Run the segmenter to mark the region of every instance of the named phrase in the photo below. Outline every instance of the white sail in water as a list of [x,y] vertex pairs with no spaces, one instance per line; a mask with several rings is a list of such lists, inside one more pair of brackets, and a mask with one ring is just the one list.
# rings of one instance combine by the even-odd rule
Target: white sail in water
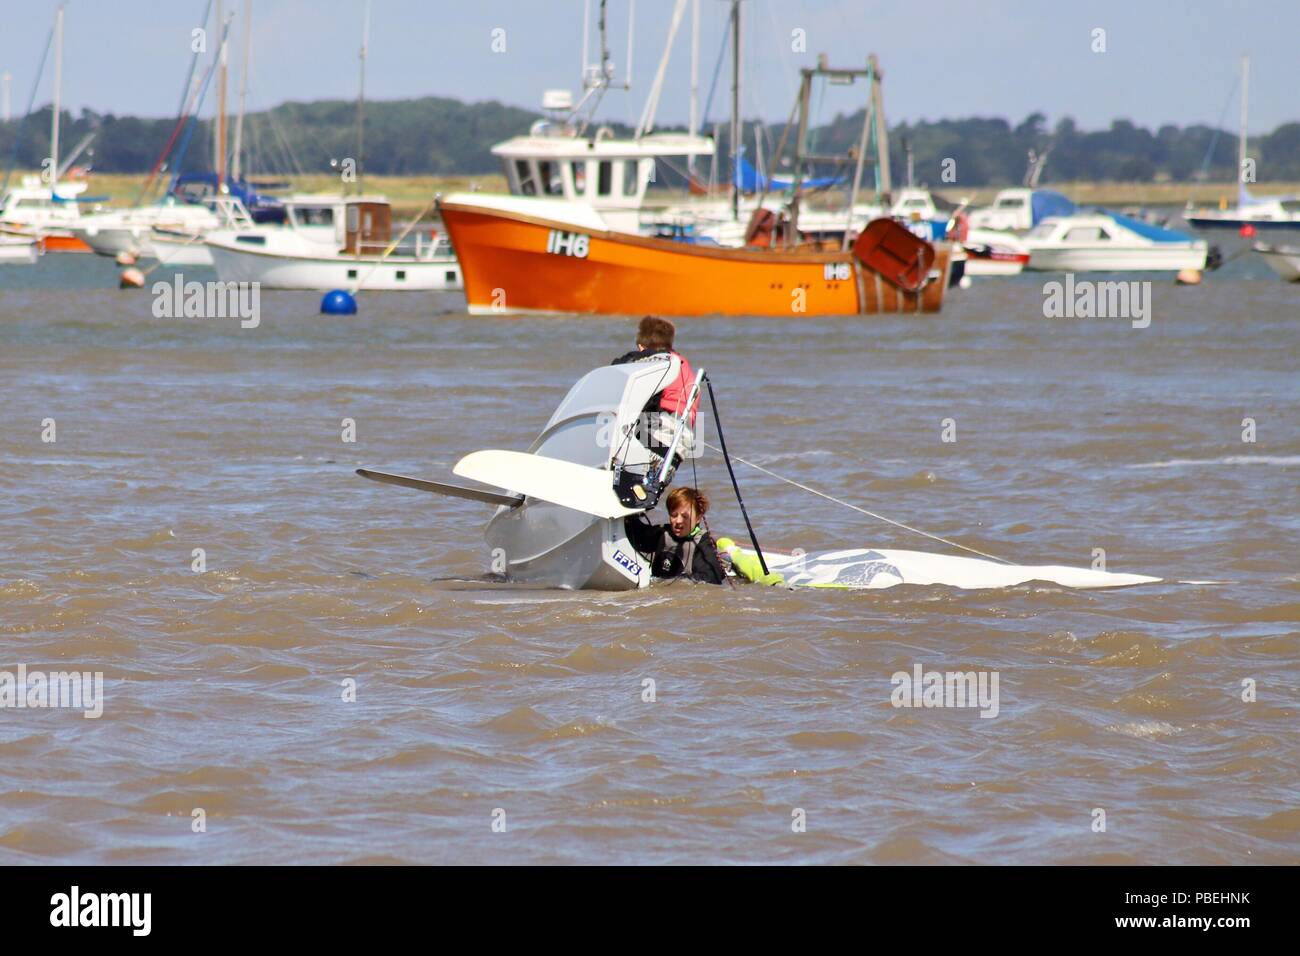
[[[854,589],[882,589],[904,584],[925,586],[944,585],[961,589],[1003,588],[1034,582],[1045,582],[1078,589],[1117,587],[1159,582],[1161,578],[1055,565],[1016,565],[981,559],[903,550],[848,549],[797,555],[763,552],[769,571],[781,576],[785,586]],[[757,564],[757,555],[752,551],[736,546],[729,549],[734,564],[741,573]]]

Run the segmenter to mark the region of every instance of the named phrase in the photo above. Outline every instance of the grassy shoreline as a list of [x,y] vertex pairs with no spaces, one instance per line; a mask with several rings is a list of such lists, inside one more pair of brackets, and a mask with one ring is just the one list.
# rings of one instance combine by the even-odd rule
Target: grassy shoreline
[[[1042,186],[1064,193],[1081,205],[1106,205],[1181,206],[1190,200],[1197,205],[1216,206],[1223,200],[1229,205],[1235,202],[1236,184],[1232,182],[1191,183],[1051,182]],[[367,176],[364,181],[365,193],[385,195],[393,205],[395,217],[407,220],[420,213],[436,195],[477,189],[487,192],[504,192],[507,186],[501,173],[449,176]],[[104,205],[115,208],[132,205],[146,178],[143,174],[92,173],[87,195],[109,195]],[[323,193],[355,190],[355,184],[342,184],[337,176],[324,174],[282,177],[291,187],[285,192]],[[964,189],[958,185],[941,184],[930,188],[937,194],[951,200],[970,198],[974,205],[988,204],[1003,186],[983,186]],[[1266,183],[1251,186],[1251,192],[1258,196],[1300,194],[1300,183]],[[680,200],[680,192],[652,190],[647,197],[649,204],[658,205]]]

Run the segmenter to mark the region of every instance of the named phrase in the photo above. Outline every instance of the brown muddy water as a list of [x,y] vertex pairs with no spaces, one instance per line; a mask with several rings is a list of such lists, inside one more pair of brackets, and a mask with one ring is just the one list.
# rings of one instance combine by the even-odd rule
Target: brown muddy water
[[[1239,267],[1190,290],[1153,276],[1153,321],[1043,318],[1043,276],[985,282],[953,294],[941,317],[795,321],[702,319],[680,323],[679,346],[716,381],[729,446],[768,468],[894,518],[1024,563],[1089,564],[1100,547],[1110,569],[1202,582],[1085,592],[1040,585],[976,592],[910,587],[855,593],[678,584],[622,594],[521,590],[492,579],[481,531],[487,507],[369,483],[352,474],[357,465],[441,478],[463,452],[526,447],[575,378],[630,346],[631,320],[467,318],[460,296],[365,295],[358,318],[320,317],[315,294],[263,293],[259,328],[227,320],[154,319],[149,292],[116,292],[110,262],[52,255],[34,267],[0,267],[0,670],[103,672],[102,717],[87,720],[78,709],[0,709],[0,863],[25,863],[1294,863],[1300,860],[1300,420],[1300,289]],[[761,541],[771,548],[891,547],[945,549],[741,467],[738,472]],[[892,674],[928,670],[997,672],[998,716],[967,708],[894,708]],[[719,459],[699,461],[716,532],[744,534]],[[356,421],[356,443],[341,441],[343,418]]]

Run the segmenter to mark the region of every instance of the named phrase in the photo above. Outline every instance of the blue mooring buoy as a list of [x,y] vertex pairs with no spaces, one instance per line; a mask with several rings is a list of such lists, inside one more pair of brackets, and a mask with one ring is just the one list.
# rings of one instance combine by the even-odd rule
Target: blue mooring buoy
[[326,293],[321,301],[320,312],[324,314],[345,315],[352,315],[357,313],[357,305],[354,296],[345,290],[336,289]]

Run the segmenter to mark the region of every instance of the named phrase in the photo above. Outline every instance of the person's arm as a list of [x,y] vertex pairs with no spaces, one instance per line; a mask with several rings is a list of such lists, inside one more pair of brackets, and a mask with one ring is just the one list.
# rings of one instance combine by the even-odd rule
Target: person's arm
[[662,528],[651,525],[646,515],[643,511],[639,514],[626,516],[624,520],[625,531],[630,542],[637,551],[645,555],[653,555]]
[[690,577],[694,580],[721,585],[725,579],[725,574],[715,544],[710,534],[704,533],[699,539],[696,545]]

